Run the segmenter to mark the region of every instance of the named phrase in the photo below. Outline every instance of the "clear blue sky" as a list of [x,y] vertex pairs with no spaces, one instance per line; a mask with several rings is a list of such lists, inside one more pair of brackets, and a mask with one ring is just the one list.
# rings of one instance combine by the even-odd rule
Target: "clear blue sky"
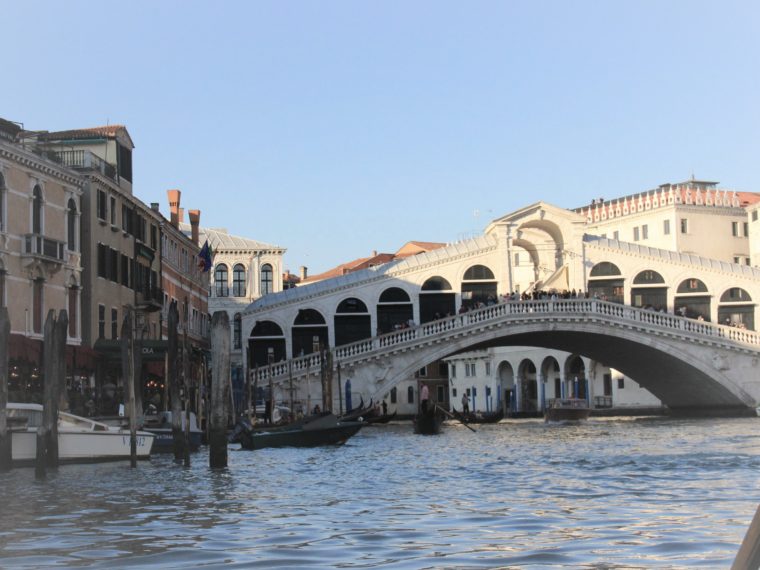
[[293,271],[306,264],[312,274],[374,251],[392,252],[409,240],[450,242],[482,230],[490,220],[541,199],[562,207],[578,207],[594,198],[626,195],[694,176],[742,191],[760,191],[760,3],[679,1],[373,2],[137,1],[115,2],[0,0],[4,44],[0,116],[34,129],[57,130],[121,123],[127,126],[136,145],[134,160],[135,194],[146,203],[157,201],[167,213],[166,189],[180,188],[185,209],[202,209],[201,224],[288,248],[284,265]]

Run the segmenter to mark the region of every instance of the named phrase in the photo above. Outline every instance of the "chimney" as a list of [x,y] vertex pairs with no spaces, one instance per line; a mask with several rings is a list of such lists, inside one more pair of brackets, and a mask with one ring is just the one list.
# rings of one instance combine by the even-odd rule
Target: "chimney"
[[191,238],[194,245],[199,246],[199,232],[200,210],[189,210],[188,212],[191,229]]
[[372,250],[372,254],[371,257],[375,257],[377,256],[377,252],[376,250]]
[[158,212],[159,212],[159,207],[160,209],[159,203],[155,202],[151,202],[150,206],[153,211]]
[[302,265],[299,269],[299,276],[301,281],[305,280],[307,277],[307,267],[303,266]]
[[181,191],[177,189],[167,191],[168,198],[170,210],[170,222],[174,227],[178,227],[179,221],[179,208],[181,193]]
[[179,223],[184,223],[184,215],[185,209],[183,208],[179,208],[179,213],[178,217]]

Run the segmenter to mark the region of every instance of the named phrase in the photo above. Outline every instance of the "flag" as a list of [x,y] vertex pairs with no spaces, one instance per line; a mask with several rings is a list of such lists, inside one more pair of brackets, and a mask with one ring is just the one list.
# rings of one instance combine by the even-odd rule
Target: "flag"
[[210,270],[212,262],[212,257],[213,253],[212,249],[207,240],[206,240],[198,255],[198,266],[202,272],[206,272]]

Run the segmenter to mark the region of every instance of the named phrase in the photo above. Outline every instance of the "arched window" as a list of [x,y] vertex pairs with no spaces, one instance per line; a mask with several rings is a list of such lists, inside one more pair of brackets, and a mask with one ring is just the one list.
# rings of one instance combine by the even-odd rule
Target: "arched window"
[[428,279],[424,282],[421,288],[422,291],[448,291],[452,289],[450,283],[443,277],[436,276]]
[[228,282],[228,267],[224,264],[220,264],[216,266],[214,279],[216,288],[216,297],[226,297],[229,295]]
[[752,301],[751,297],[747,291],[741,288],[735,287],[727,290],[723,293],[720,299],[720,303],[739,303],[750,302]]
[[67,217],[67,246],[69,251],[77,251],[77,209],[75,200],[73,198],[68,200]]
[[43,204],[42,197],[42,191],[39,185],[35,185],[33,192],[32,217],[32,233],[37,234],[42,234],[42,208]]
[[245,267],[241,264],[236,264],[233,269],[233,297],[245,297],[246,293],[246,271]]
[[463,279],[467,281],[474,280],[491,280],[495,279],[493,272],[487,267],[483,265],[476,265],[469,268],[465,273]]
[[265,295],[273,292],[273,270],[271,264],[265,264],[261,266],[260,274],[261,272],[261,295]]
[[233,318],[233,349],[240,349],[242,345],[241,338],[242,325],[241,314],[236,312]]
[[380,295],[379,302],[382,303],[406,303],[411,302],[409,295],[402,289],[396,287],[392,287],[387,289]]
[[78,287],[73,283],[68,289],[68,328],[69,326],[68,335],[71,338],[77,338],[78,334]]
[[700,280],[695,278],[691,278],[685,280],[681,282],[677,289],[677,293],[681,294],[698,293],[704,293],[708,292],[707,286]]
[[649,284],[662,284],[666,282],[660,273],[652,270],[645,270],[638,273],[634,279],[633,283],[636,284],[648,285]]
[[614,264],[610,262],[600,262],[592,268],[590,273],[590,277],[594,277],[615,276],[621,275],[620,269]]
[[367,313],[368,311],[367,307],[364,302],[356,298],[349,298],[342,301],[338,306],[335,313]]

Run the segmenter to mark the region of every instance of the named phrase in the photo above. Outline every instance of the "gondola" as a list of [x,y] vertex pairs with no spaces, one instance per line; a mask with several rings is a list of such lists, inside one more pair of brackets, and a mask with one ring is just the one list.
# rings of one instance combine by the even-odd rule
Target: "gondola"
[[471,412],[467,414],[464,414],[458,411],[454,408],[452,408],[452,412],[456,419],[463,423],[474,424],[479,424],[498,423],[504,416],[503,410],[492,412]]
[[385,424],[389,422],[395,418],[397,414],[397,411],[394,411],[393,414],[385,414],[377,416],[373,416],[368,418],[364,420],[366,424],[370,425],[381,424]]
[[275,426],[259,428],[253,428],[245,418],[238,420],[231,438],[240,443],[242,449],[254,450],[268,448],[291,447],[311,447],[342,444],[359,431],[365,423],[361,422],[339,420],[335,415],[329,412],[311,416],[297,422],[281,426]]
[[365,407],[362,398],[358,407],[354,409],[339,417],[340,421],[357,421],[361,417],[363,418],[368,415],[373,411],[373,403],[370,399],[370,404]]
[[419,413],[414,419],[414,433],[425,435],[434,435],[440,433],[444,417],[441,413],[439,413],[436,405],[431,405],[428,409]]

